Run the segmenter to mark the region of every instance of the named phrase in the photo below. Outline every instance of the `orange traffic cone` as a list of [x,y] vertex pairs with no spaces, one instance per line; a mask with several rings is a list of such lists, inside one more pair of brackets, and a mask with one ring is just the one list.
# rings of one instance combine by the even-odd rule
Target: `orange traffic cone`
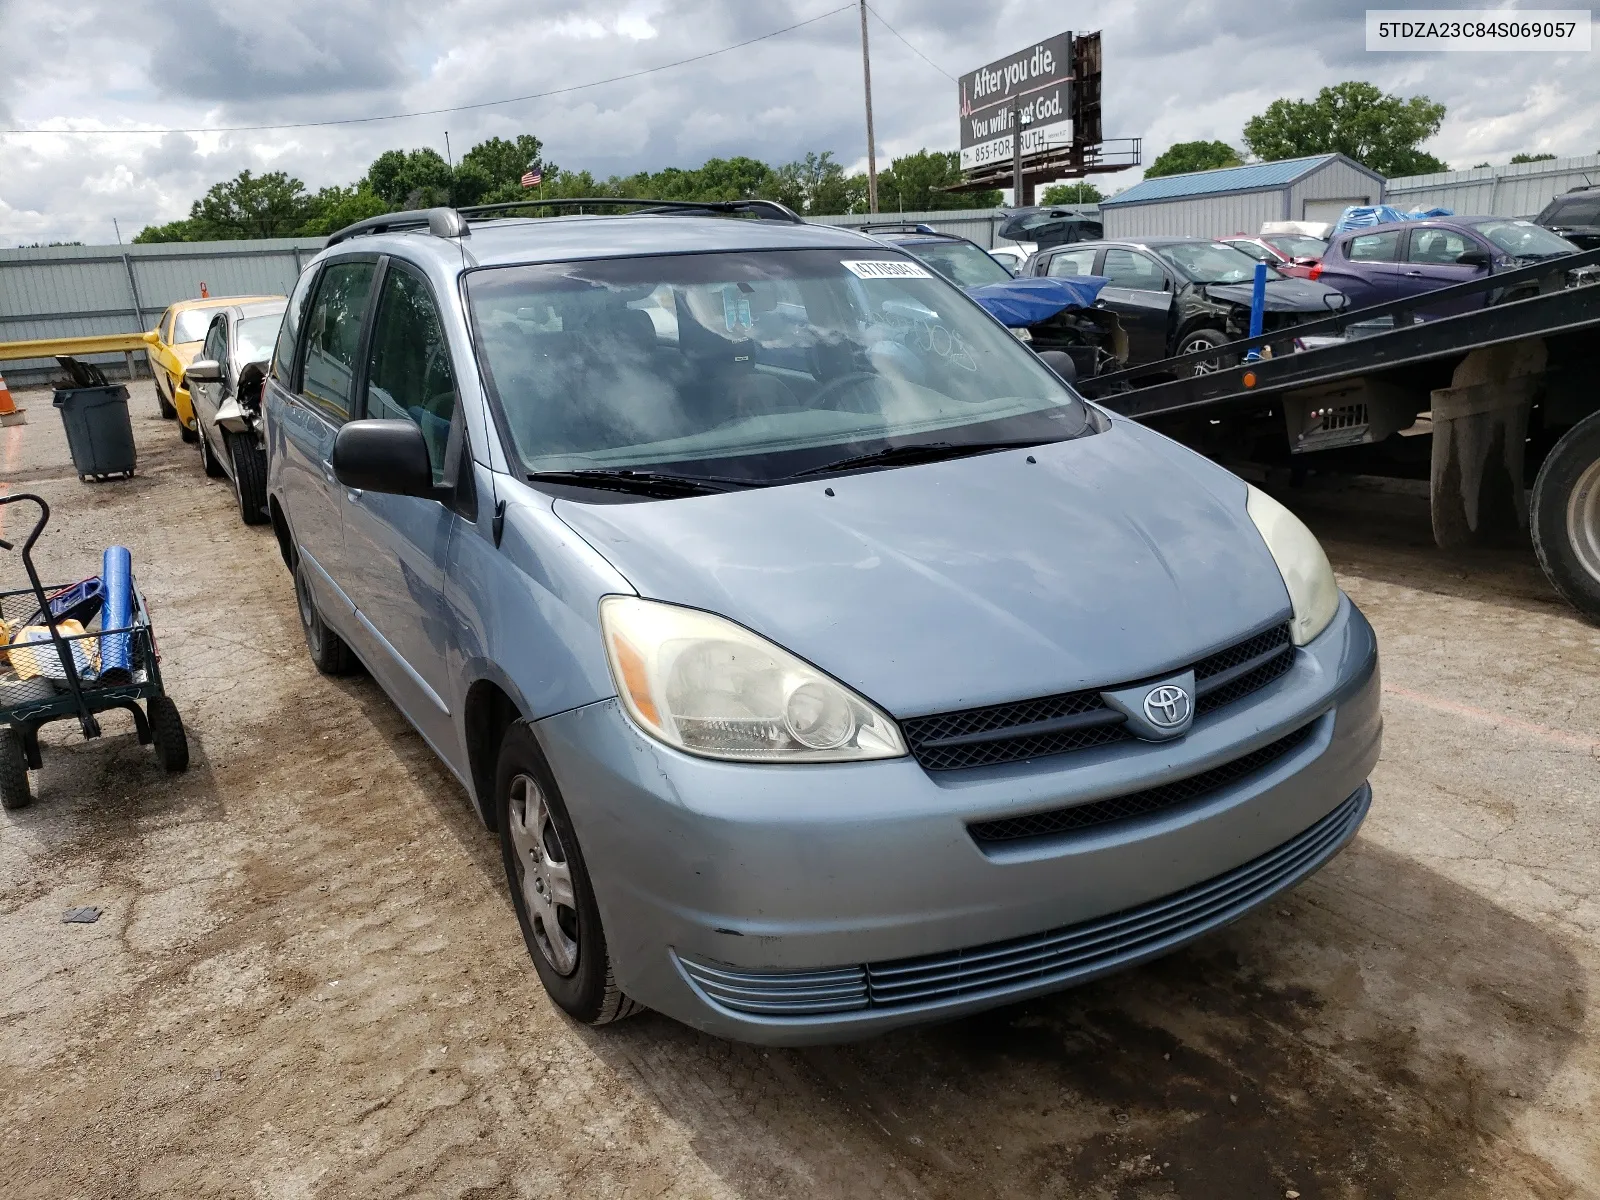
[[0,424],[10,425],[25,423],[26,419],[25,412],[17,408],[2,373],[0,375]]

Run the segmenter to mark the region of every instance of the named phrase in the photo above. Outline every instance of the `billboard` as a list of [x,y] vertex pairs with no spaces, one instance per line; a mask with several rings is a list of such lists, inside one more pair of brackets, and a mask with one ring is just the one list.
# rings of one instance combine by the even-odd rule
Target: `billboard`
[[1071,84],[1073,76],[1072,33],[1066,32],[1039,42],[959,78],[960,125],[960,167],[965,172],[1011,160],[1014,152],[1014,122],[1020,121],[1024,156],[1064,147],[1072,140]]

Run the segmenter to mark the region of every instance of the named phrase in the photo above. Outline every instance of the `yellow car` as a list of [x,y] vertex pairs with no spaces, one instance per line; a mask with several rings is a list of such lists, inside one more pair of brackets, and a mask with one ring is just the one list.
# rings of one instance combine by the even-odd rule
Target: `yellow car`
[[193,406],[184,382],[184,371],[198,354],[216,309],[265,300],[284,299],[281,295],[272,296],[212,297],[176,302],[163,313],[156,328],[143,334],[143,339],[149,347],[146,352],[162,416],[179,420],[181,436],[185,442],[194,442],[197,436]]

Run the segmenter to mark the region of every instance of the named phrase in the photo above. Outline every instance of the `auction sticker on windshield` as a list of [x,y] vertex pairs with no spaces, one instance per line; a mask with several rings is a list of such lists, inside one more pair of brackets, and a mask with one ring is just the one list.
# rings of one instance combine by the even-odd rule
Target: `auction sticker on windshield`
[[876,279],[897,279],[914,278],[929,279],[933,277],[928,269],[917,263],[901,260],[841,260],[841,265],[863,280]]

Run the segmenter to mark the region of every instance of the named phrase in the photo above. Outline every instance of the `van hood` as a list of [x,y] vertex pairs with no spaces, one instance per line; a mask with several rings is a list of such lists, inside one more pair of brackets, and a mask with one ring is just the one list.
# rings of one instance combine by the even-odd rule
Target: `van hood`
[[1247,513],[1244,482],[1153,432],[1119,420],[1107,432],[1047,446],[732,493],[658,501],[590,504],[557,499],[553,510],[645,596],[707,610],[737,621],[820,667],[901,718],[1137,680],[1181,667],[1289,614],[1289,599],[1277,567]]
[[[1276,280],[1268,280],[1265,289],[1265,311],[1284,312],[1312,312],[1329,314],[1339,311],[1347,302],[1347,298],[1336,289],[1316,281],[1298,277],[1288,277]],[[1241,305],[1248,309],[1252,302],[1253,285],[1249,282],[1235,284],[1209,284],[1204,287],[1205,294],[1213,299]],[[1327,302],[1323,299],[1330,296],[1336,298]]]

